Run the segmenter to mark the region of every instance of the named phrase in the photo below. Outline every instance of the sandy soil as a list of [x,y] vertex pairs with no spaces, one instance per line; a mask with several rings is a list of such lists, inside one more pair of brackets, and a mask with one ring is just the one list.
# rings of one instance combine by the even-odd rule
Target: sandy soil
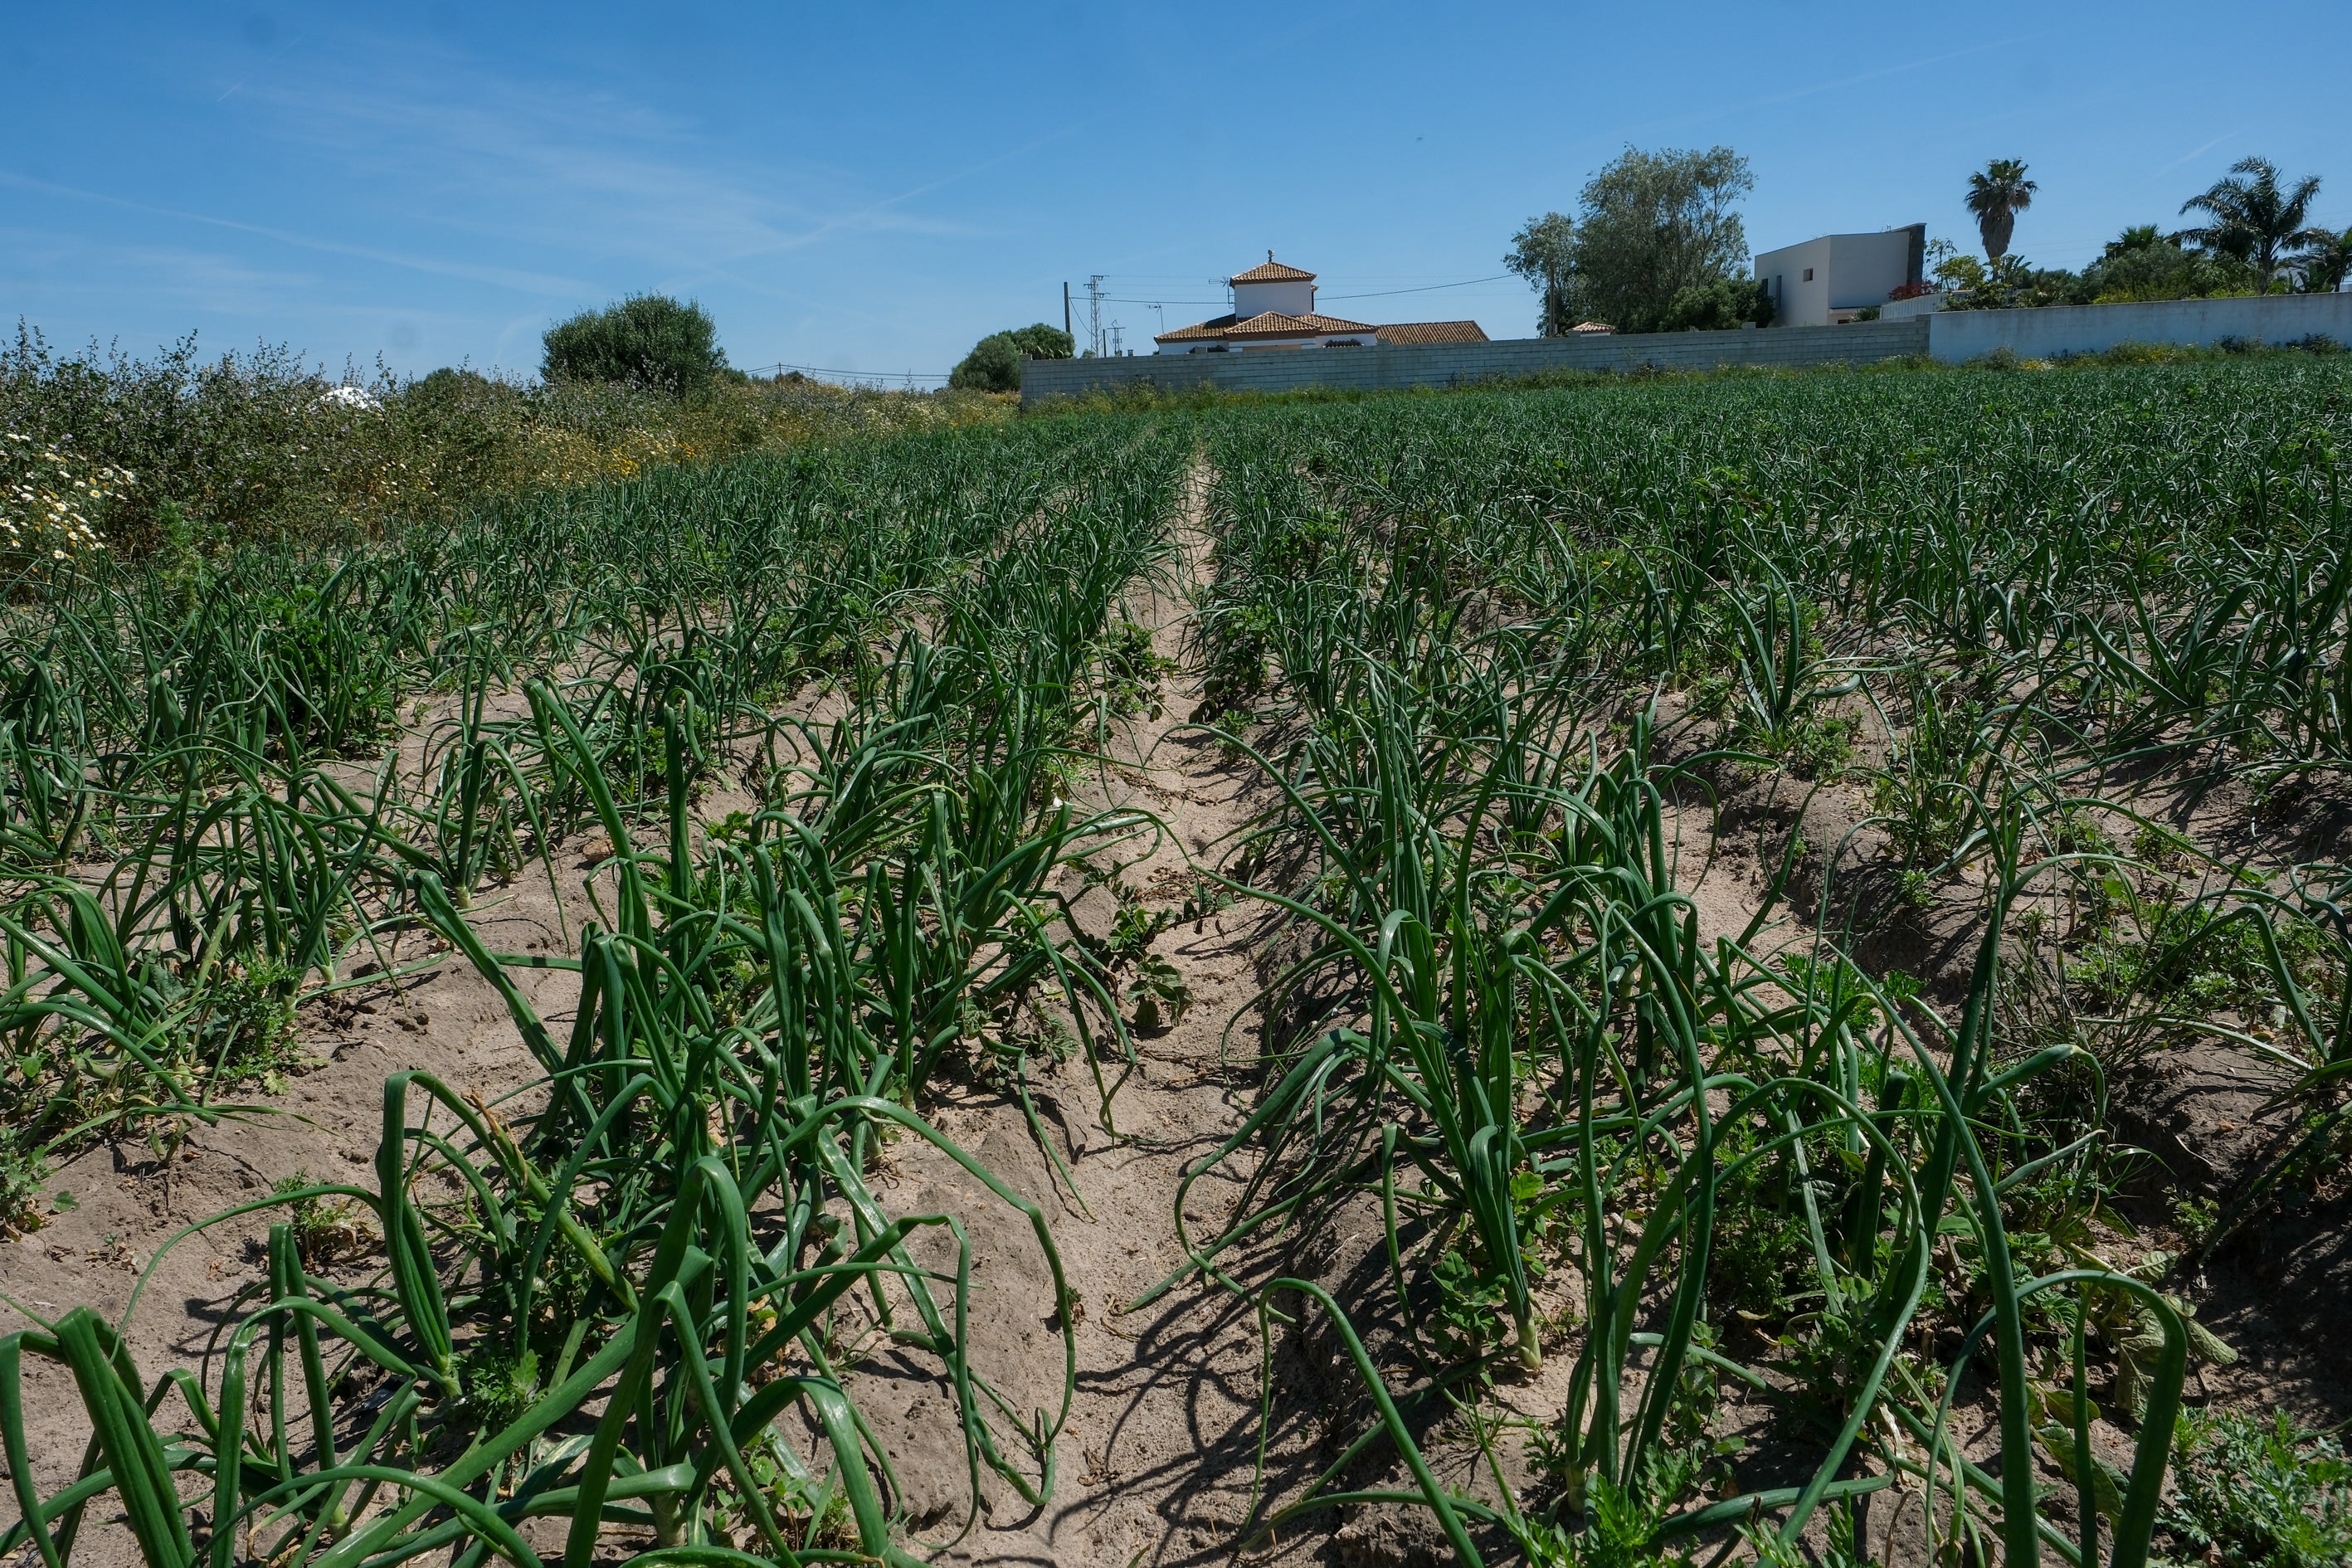
[[[1140,1058],[1116,1091],[1108,1133],[1091,1075],[1075,1060],[1033,1082],[1033,1095],[1078,1186],[1075,1201],[1055,1185],[1016,1102],[1003,1095],[959,1088],[932,1110],[939,1129],[1046,1209],[1078,1300],[1076,1403],[1057,1447],[1057,1482],[1045,1508],[1031,1510],[992,1477],[970,1529],[963,1452],[936,1381],[881,1352],[856,1370],[852,1391],[898,1462],[919,1537],[955,1563],[1182,1563],[1223,1557],[1250,1507],[1260,1422],[1260,1343],[1255,1313],[1224,1292],[1190,1285],[1131,1313],[1125,1306],[1182,1261],[1172,1213],[1184,1167],[1224,1140],[1244,1114],[1254,1085],[1241,1068],[1257,1051],[1254,1016],[1234,1017],[1255,991],[1259,916],[1240,907],[1165,930],[1154,949],[1181,972],[1193,1003],[1172,1026],[1139,1042]],[[530,1092],[536,1070],[498,996],[458,955],[398,984],[347,992],[302,1009],[305,1068],[268,1107],[191,1134],[168,1163],[161,1150],[127,1142],[88,1152],[55,1176],[60,1210],[43,1229],[0,1247],[0,1291],[44,1318],[86,1303],[124,1321],[130,1349],[146,1376],[194,1361],[262,1278],[268,1208],[186,1231],[296,1175],[370,1184],[385,1076],[420,1068],[487,1102]],[[1215,741],[1184,724],[1200,697],[1181,674],[1164,683],[1161,714],[1119,736],[1088,804],[1144,807],[1166,825],[1155,849],[1117,873],[1153,909],[1176,909],[1194,889],[1189,868],[1217,860],[1223,840],[1252,816],[1254,769],[1224,760]],[[1051,1409],[1062,1367],[1045,1272],[1024,1223],[921,1143],[898,1144],[890,1201],[904,1212],[959,1214],[976,1246],[975,1361],[1000,1388]],[[28,1363],[28,1434],[38,1484],[47,1491],[67,1484],[80,1464],[89,1425],[61,1369]],[[492,951],[546,953],[562,947],[557,897],[536,867],[510,886],[480,894],[471,918]],[[1177,593],[1153,593],[1130,606],[1171,660],[1181,657],[1185,604]],[[576,975],[522,970],[517,982],[550,1025],[568,1024]],[[570,933],[576,936],[594,872],[584,837],[559,855]],[[1338,1518],[1284,1532],[1276,1560],[1324,1561]],[[1068,878],[1081,921],[1106,933],[1118,905],[1110,889]],[[1232,1173],[1194,1188],[1190,1218],[1205,1229],[1225,1217]],[[131,1561],[129,1540],[91,1520],[77,1561]],[[1302,1461],[1293,1439],[1269,1454],[1274,1495]],[[394,956],[404,966],[432,952],[414,935]],[[1184,572],[1204,546],[1186,533]],[[703,802],[711,821],[740,801]]]
[[[1182,1261],[1172,1215],[1183,1171],[1230,1135],[1253,1101],[1263,1021],[1248,1004],[1267,974],[1267,920],[1247,905],[1171,925],[1154,944],[1192,992],[1189,1012],[1141,1046],[1106,1119],[1090,1073],[1073,1060],[1032,1081],[1037,1108],[1077,1186],[1063,1191],[1011,1098],[963,1085],[930,1110],[939,1129],[1046,1209],[1076,1298],[1077,1390],[1047,1504],[1033,1509],[991,1479],[970,1520],[962,1447],[936,1380],[884,1351],[857,1366],[851,1390],[898,1465],[918,1539],[954,1563],[1192,1564],[1229,1559],[1258,1495],[1260,1437],[1265,1437],[1263,1498],[1272,1508],[1295,1498],[1362,1423],[1363,1401],[1322,1325],[1276,1333],[1270,1423],[1257,1314],[1224,1290],[1187,1284],[1137,1311],[1126,1306]],[[401,984],[346,993],[303,1009],[308,1068],[267,1110],[193,1133],[167,1169],[160,1150],[127,1143],[86,1153],[53,1183],[72,1205],[41,1231],[0,1247],[0,1292],[45,1317],[81,1302],[120,1317],[156,1253],[191,1224],[259,1197],[291,1174],[369,1184],[385,1075],[419,1068],[488,1101],[527,1090],[536,1070],[494,992],[456,958]],[[2246,1352],[2238,1366],[2200,1373],[2191,1396],[2289,1405],[2317,1424],[2345,1418],[2346,1351],[2301,1332],[2352,1279],[2342,1215],[2315,1214],[2214,1266],[2193,1286],[2209,1321]],[[1191,677],[1166,679],[1159,716],[1129,725],[1087,791],[1089,805],[1148,809],[1167,830],[1115,871],[1150,910],[1175,911],[1263,802],[1255,770],[1185,721],[1201,697]],[[958,1214],[975,1243],[974,1356],[982,1373],[1016,1399],[1052,1408],[1063,1364],[1048,1279],[1024,1223],[923,1144],[901,1140],[884,1177],[899,1212]],[[1860,791],[1766,778],[1685,801],[1678,814],[1683,871],[1710,939],[1746,928],[1791,830],[1814,846],[1791,890],[1803,914],[1821,898],[1822,853],[1868,813]],[[2208,1049],[2156,1061],[2120,1121],[2174,1174],[2218,1191],[2248,1156],[2270,1075],[2237,1053]],[[126,1333],[144,1373],[191,1362],[259,1279],[267,1211],[227,1220],[176,1242],[148,1279]],[[1249,1553],[1253,1561],[1386,1565],[1443,1561],[1443,1543],[1423,1510],[1376,1506],[1303,1516]],[[1399,1309],[1374,1257],[1377,1215],[1344,1209],[1305,1257],[1276,1243],[1234,1263],[1245,1279],[1286,1268],[1325,1282],[1355,1312],[1379,1356]],[[1870,934],[1861,953],[1874,969],[1907,968],[1946,1000],[1973,953],[1971,889],[1957,887]],[[79,1464],[89,1428],[64,1373],[37,1362],[27,1365],[34,1464],[44,1490],[65,1485]],[[538,870],[478,898],[473,919],[494,952],[551,952],[563,944],[556,895]],[[1717,1429],[1752,1436],[1748,1485],[1801,1477],[1804,1454],[1774,1447],[1763,1405],[1727,1398]],[[1543,1422],[1564,1400],[1573,1344],[1558,1347],[1540,1375],[1496,1389],[1497,1411]],[[1415,1419],[1448,1483],[1491,1497],[1493,1485],[1458,1422]],[[1170,659],[1181,656],[1186,601],[1171,589],[1139,595],[1129,607]],[[1187,1217],[1197,1235],[1223,1220],[1246,1164],[1236,1160],[1193,1188]],[[575,978],[558,971],[520,971],[517,981],[551,1024],[565,1023]],[[1063,885],[1094,935],[1108,931],[1118,899],[1074,874]],[[576,935],[593,869],[575,840],[562,858],[570,931]],[[1180,582],[1205,566],[1196,510],[1181,535]],[[128,1560],[120,1536],[85,1541],[84,1561]],[[1521,1439],[1507,1435],[1497,1453],[1515,1485],[1525,1477]],[[1881,853],[1865,828],[1839,875]],[[1405,1485],[1371,1464],[1356,1485]],[[741,801],[714,796],[700,814],[715,821]],[[428,952],[412,936],[400,960]]]

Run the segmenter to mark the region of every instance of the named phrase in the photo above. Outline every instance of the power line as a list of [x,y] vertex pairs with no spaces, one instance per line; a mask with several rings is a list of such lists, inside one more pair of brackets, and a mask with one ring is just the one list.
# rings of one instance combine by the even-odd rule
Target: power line
[[845,377],[861,384],[908,381],[945,382],[950,378],[945,373],[872,372],[780,363],[750,370],[745,374],[755,376],[785,372],[797,372],[808,375]]
[[[1388,297],[1469,287],[1507,279],[1512,274],[1502,274],[1471,279],[1392,289],[1321,296],[1331,300]],[[1104,303],[1133,303],[1144,305],[1178,305],[1200,307],[1229,304],[1225,300],[1181,300],[1177,299],[1115,297],[1104,295]]]
[[1334,300],[1346,300],[1383,297],[1465,287],[1500,280],[1511,277],[1510,273],[1454,282],[1429,285],[1421,287],[1342,295],[1328,296]]

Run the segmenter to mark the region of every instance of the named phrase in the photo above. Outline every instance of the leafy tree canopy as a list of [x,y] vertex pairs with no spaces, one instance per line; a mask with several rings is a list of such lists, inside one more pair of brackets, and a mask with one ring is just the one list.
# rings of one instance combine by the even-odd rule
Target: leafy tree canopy
[[1514,237],[1513,248],[1502,260],[1507,268],[1540,291],[1542,299],[1538,325],[1538,335],[1548,337],[1565,336],[1576,324],[1573,296],[1574,223],[1569,216],[1555,211],[1530,219]]
[[1577,310],[1629,332],[1663,328],[1673,302],[1686,289],[1738,280],[1749,256],[1741,219],[1733,204],[1754,185],[1748,161],[1721,144],[1705,151],[1627,149],[1583,186],[1571,249]]
[[2101,258],[2085,268],[2068,302],[2115,302],[2175,300],[2255,292],[2259,283],[2252,264],[2217,251],[2188,250],[2149,225],[2132,226],[2105,247]]
[[1040,321],[1024,328],[996,332],[982,338],[950,374],[950,384],[951,388],[1003,392],[1019,390],[1022,358],[1059,359],[1074,357],[1075,341],[1070,333]]
[[584,311],[550,329],[544,336],[542,375],[548,381],[625,383],[678,395],[702,388],[726,368],[725,354],[717,345],[713,319],[698,304],[655,294],[638,294],[600,310]]
[[1772,304],[1760,281],[1752,279],[1717,279],[1707,283],[1693,285],[1679,290],[1668,304],[1658,324],[1661,331],[1726,330],[1748,324],[1768,325],[1772,314]]

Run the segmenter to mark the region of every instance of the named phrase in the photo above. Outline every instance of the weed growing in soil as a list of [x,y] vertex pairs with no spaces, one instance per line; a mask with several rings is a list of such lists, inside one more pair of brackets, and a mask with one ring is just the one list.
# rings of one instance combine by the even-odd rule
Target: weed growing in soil
[[[1826,1508],[1852,1557],[1856,1489],[1925,1488],[1926,1551],[2031,1563],[2050,1544],[2132,1565],[2147,1561],[2186,1370],[2231,1359],[2118,1212],[2114,1106],[2158,1040],[2221,1039],[2283,1069],[2315,1163],[2336,1147],[2345,938],[2332,864],[2254,867],[2104,794],[2133,768],[2190,793],[2233,769],[2256,800],[2352,757],[2337,697],[2309,663],[2352,647],[2352,539],[2336,472],[2283,437],[2317,396],[2342,424],[2339,367],[2250,358],[2240,363],[1832,384],[1797,398],[1755,384],[1231,412],[1210,427],[1214,567],[1197,623],[1221,740],[1275,797],[1232,875],[1307,936],[1269,981],[1272,1007],[1312,994],[1311,1026],[1268,1039],[1264,1099],[1211,1169],[1249,1149],[1234,1216],[1207,1235],[1176,1216],[1194,1273],[1236,1287],[1232,1258],[1274,1225],[1310,1235],[1357,1192],[1379,1193],[1397,1331],[1421,1368],[1539,1366],[1552,1348],[1520,1227],[1549,1213],[1573,1216],[1580,1306],[1568,1402],[1545,1441],[1560,1489],[1539,1508],[1500,1510],[1534,1555],[1669,1553],[1736,1530],[1777,1562]],[[1686,1373],[1773,1405],[1820,1466],[1788,1489],[1728,1491],[1694,1455]],[[1692,891],[1725,851],[1706,816],[1727,795],[1792,816],[1737,918]],[[1880,981],[1837,950],[1875,936],[1940,939],[1964,933],[1936,987]],[[2093,1463],[2092,1393],[2135,1445],[2128,1467]],[[2043,1511],[2040,1461],[2094,1498],[2068,1528]],[[1997,1471],[1952,1442],[1952,1401],[1999,1433]],[[1440,1522],[1483,1514],[1422,1483]],[[2215,1246],[2261,1198],[2203,1226]]]
[[[316,564],[292,548],[205,563],[205,595],[184,594],[186,561],[124,562],[21,595],[0,627],[9,664],[6,942],[8,1196],[20,1215],[41,1168],[100,1139],[217,1121],[299,1064],[297,1004],[366,982],[396,1000],[401,937],[426,932],[492,986],[544,1076],[537,1096],[490,1107],[415,1070],[388,1078],[372,1182],[290,1177],[245,1210],[272,1211],[265,1278],[238,1295],[201,1364],[147,1381],[111,1325],[83,1306],[0,1342],[0,1423],[19,1510],[0,1547],[56,1565],[71,1554],[90,1500],[110,1493],[150,1568],[248,1554],[269,1563],[535,1560],[516,1527],[538,1514],[569,1519],[570,1555],[584,1563],[616,1522],[677,1561],[732,1562],[740,1542],[785,1563],[828,1552],[904,1562],[905,1490],[844,1380],[880,1343],[933,1369],[971,1474],[1042,1500],[1076,1382],[1066,1314],[1059,1409],[1020,1409],[971,1357],[971,1245],[953,1218],[890,1213],[880,1190],[891,1142],[925,1142],[1024,1223],[1059,1303],[1068,1293],[1045,1216],[923,1119],[941,1064],[1024,1016],[1048,1021],[1009,1046],[1009,1084],[1026,1108],[1029,1051],[1131,1065],[1132,1044],[1108,974],[1046,889],[1062,868],[1153,831],[1146,816],[1076,809],[1056,790],[1098,690],[1145,697],[1148,646],[1113,622],[1118,598],[1157,566],[1185,449],[1144,426],[1110,433],[1064,428],[863,447],[562,496]],[[492,952],[467,918],[478,889],[536,865],[553,884],[593,829],[593,913],[571,951],[545,959]],[[21,1373],[27,1357],[62,1364],[90,1415],[92,1468],[79,1485],[43,1497],[25,1462]],[[758,806],[698,835],[696,797],[724,766],[764,782]],[[550,964],[577,972],[576,1020],[551,1027],[509,973]],[[856,700],[825,725],[768,708],[822,674]],[[68,878],[53,868],[69,845],[105,845],[112,862]],[[385,730],[414,693],[422,755]]]
[[2159,1522],[2174,1542],[2175,1561],[2217,1563],[2228,1568],[2318,1568],[2352,1560],[2352,1466],[2335,1439],[2305,1431],[2284,1410],[2268,1419],[2233,1411],[2188,1412],[2181,1420],[2179,1440],[2179,1491],[2162,1510]]
[[[1170,521],[1199,454],[1213,555],[1188,653],[1220,753],[1258,773],[1260,813],[1176,916],[1251,900],[1283,931],[1261,997],[1260,1094],[1229,1140],[1190,1163],[1171,1214],[1184,1261],[1143,1299],[1203,1284],[1249,1297],[1271,1356],[1277,1316],[1328,1324],[1364,1403],[1328,1413],[1348,1459],[1245,1524],[1244,1539],[1358,1496],[1392,1455],[1461,1561],[1493,1530],[1536,1561],[1636,1565],[1738,1549],[1780,1563],[1826,1528],[1833,1555],[1865,1556],[1854,1510],[1898,1488],[1928,1560],[2145,1563],[2162,1530],[2187,1551],[2340,1552],[2340,1455],[2298,1430],[2176,1423],[2189,1367],[2228,1357],[2121,1215],[2117,1109],[2162,1045],[2194,1039],[2259,1066],[2287,1131],[2195,1226],[2210,1253],[2289,1194],[2335,1191],[2352,1125],[2351,878],[2306,831],[2352,752],[2352,523],[2333,456],[2347,440],[2343,363],[2254,355],[2051,373],[1739,379],[1096,418],[834,447],[499,503],[341,548],[229,543],[167,520],[158,553],[96,552],[20,576],[0,616],[0,1026],[10,1190],[101,1140],[216,1123],[294,1066],[297,1006],[398,982],[425,932],[492,986],[543,1077],[534,1098],[486,1107],[419,1072],[388,1079],[371,1179],[275,1191],[266,1279],[239,1298],[202,1365],[152,1377],[86,1307],[0,1342],[0,1421],[19,1512],[0,1545],[61,1566],[90,1507],[118,1508],[148,1564],[532,1561],[518,1526],[552,1514],[579,1568],[628,1529],[665,1563],[904,1556],[907,1489],[850,1394],[858,1361],[886,1344],[936,1379],[971,1481],[1042,1501],[1076,1388],[1073,1300],[1045,1216],[926,1118],[951,1079],[1017,1101],[1073,1204],[1084,1202],[1031,1097],[1030,1061],[1069,1052],[1103,1094],[1191,1002],[1139,896],[1090,936],[1059,888],[1160,833],[1148,814],[1085,807],[1110,720],[1150,713],[1168,673],[1121,605],[1165,580]],[[1034,1237],[1065,1365],[1057,1405],[1024,1410],[972,1362],[972,1241],[949,1216],[893,1212],[888,1172],[919,1142],[963,1172]],[[1441,1485],[1408,1418],[1442,1389],[1479,1433],[1494,1390],[1551,1365],[1566,1369],[1541,1440],[1547,1487],[1475,1499]],[[512,879],[593,871],[593,909],[551,955],[492,952],[474,900]],[[93,1470],[45,1497],[21,1458],[24,1359],[62,1366],[89,1414]],[[1267,1268],[1375,1204],[1370,1302]],[[1715,1432],[1731,1399],[1768,1408],[1804,1457],[1790,1485],[1748,1486]],[[552,964],[579,975],[572,1016],[542,1017],[512,973]],[[1779,864],[1726,865],[1735,813],[1768,821]],[[722,776],[754,796],[714,833],[696,822]],[[2219,828],[2196,805],[2220,792],[2253,804]],[[1925,980],[1863,961],[1882,942]]]

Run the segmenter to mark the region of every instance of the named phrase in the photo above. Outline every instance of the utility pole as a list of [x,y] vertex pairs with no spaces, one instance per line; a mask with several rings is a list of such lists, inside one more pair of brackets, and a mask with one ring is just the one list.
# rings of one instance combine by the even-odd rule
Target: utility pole
[[1109,328],[1111,342],[1111,353],[1113,357],[1121,357],[1124,352],[1123,347],[1122,329],[1120,323],[1114,321]]
[[1106,280],[1105,274],[1089,276],[1087,287],[1089,299],[1089,353],[1096,357],[1103,357],[1106,348],[1101,315],[1101,308],[1105,297],[1102,286]]
[[1066,335],[1072,335],[1072,319],[1070,288],[1066,279],[1062,286],[1063,300],[1065,310],[1065,328]]

